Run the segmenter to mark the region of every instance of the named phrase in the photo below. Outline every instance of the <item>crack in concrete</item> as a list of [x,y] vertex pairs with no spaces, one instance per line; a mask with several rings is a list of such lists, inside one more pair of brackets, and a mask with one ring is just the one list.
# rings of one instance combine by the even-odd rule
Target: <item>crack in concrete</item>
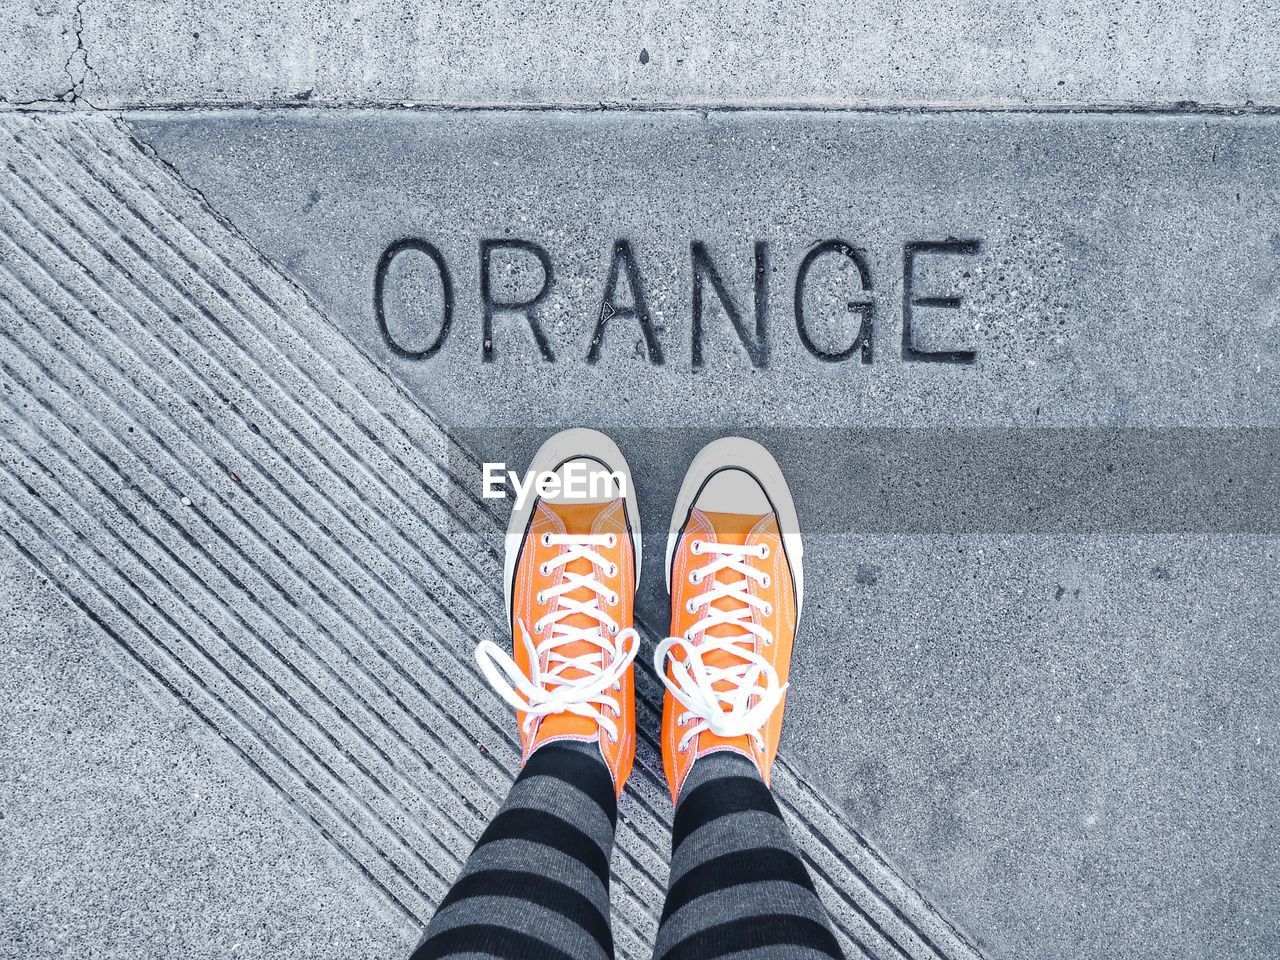
[[[83,36],[84,28],[83,8],[86,0],[77,0],[72,19],[72,27],[76,40],[76,45],[64,64],[63,69],[72,85],[59,98],[75,104],[82,100],[92,108],[93,104],[83,98],[82,92],[89,73],[92,68]],[[78,55],[80,59],[80,70],[78,78],[72,69]]]
[[85,84],[93,68],[84,38],[84,7],[87,0],[77,0],[71,19],[68,32],[74,35],[75,45],[62,65],[62,71],[68,78],[69,86],[62,90],[55,91],[47,96],[39,96],[28,99],[13,99],[0,95],[0,105],[20,109],[42,110],[70,108],[74,109],[87,107],[89,111],[99,111],[99,107],[83,95]]

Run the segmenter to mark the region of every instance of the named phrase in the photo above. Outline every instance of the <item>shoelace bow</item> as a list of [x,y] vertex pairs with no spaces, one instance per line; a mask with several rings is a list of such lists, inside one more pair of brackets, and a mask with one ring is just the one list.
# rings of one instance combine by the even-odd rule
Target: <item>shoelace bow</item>
[[[591,563],[591,574],[565,570],[562,582],[537,594],[537,604],[551,608],[534,623],[533,634],[546,636],[536,644],[522,618],[518,620],[521,639],[528,655],[531,675],[526,676],[512,657],[490,639],[478,644],[475,658],[492,687],[509,705],[526,714],[525,733],[541,717],[567,712],[596,721],[615,743],[618,738],[618,727],[610,715],[617,716],[621,706],[616,695],[622,678],[639,651],[640,639],[635,628],[622,629],[606,610],[619,602],[618,594],[598,579],[597,572],[603,569],[615,577],[617,568],[594,548],[616,546],[616,534],[594,535],[542,534],[542,545],[562,547],[559,553],[540,567],[544,576],[584,558]],[[567,656],[563,648],[585,640],[593,649],[576,656]],[[596,621],[587,627],[571,626],[563,621],[578,613]],[[590,592],[584,599],[568,596],[584,588]],[[580,676],[565,676],[571,671],[580,671]]]
[[[767,616],[772,612],[771,604],[750,592],[751,583],[768,588],[769,574],[752,566],[749,560],[768,558],[769,545],[746,546],[693,541],[693,553],[715,555],[715,560],[689,574],[695,586],[709,577],[715,582],[711,589],[690,599],[685,608],[692,614],[705,607],[704,615],[681,637],[668,637],[655,650],[654,667],[673,697],[686,709],[677,719],[678,726],[692,724],[677,746],[682,752],[702,730],[724,737],[750,735],[759,747],[765,746],[760,730],[784,696],[787,684],[781,684],[774,666],[753,650],[757,636],[766,647],[773,643],[772,633],[752,620],[755,609]],[[709,655],[721,651],[731,654],[737,661],[720,668],[705,663]],[[709,636],[707,631],[719,625],[731,625],[738,632],[724,637]],[[742,580],[722,582],[716,577],[722,570],[742,575]],[[714,606],[716,600],[730,598],[737,605],[725,611]],[[684,657],[672,652],[683,646]],[[669,660],[672,676],[666,673]]]

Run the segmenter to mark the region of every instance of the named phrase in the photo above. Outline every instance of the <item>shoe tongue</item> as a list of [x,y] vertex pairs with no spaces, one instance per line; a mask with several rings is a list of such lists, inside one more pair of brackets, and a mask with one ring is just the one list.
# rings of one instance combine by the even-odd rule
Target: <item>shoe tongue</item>
[[[597,520],[618,501],[613,500],[596,503],[574,503],[558,504],[542,501],[542,507],[559,518],[564,525],[566,533],[577,535],[602,534],[613,532],[621,534],[618,524],[606,520],[597,530]],[[599,652],[599,647],[584,640],[570,643],[558,648],[563,655],[570,658]],[[585,614],[575,613],[559,622],[570,627],[591,628],[599,625],[595,619]],[[566,572],[587,575],[592,574],[592,564],[586,558],[580,558],[565,566]],[[598,596],[586,587],[581,587],[564,595],[560,599],[569,598],[582,602],[588,602]],[[587,671],[571,667],[561,675],[568,679],[577,679],[587,675]],[[593,728],[589,721],[582,720]]]
[[[750,535],[770,514],[751,515],[701,511],[695,510],[714,533],[716,542],[723,544],[746,545]],[[705,730],[700,736],[699,745],[700,753],[727,747],[750,756],[752,746],[748,736],[722,737]],[[729,651],[715,650],[704,654],[704,663],[719,670],[743,664],[744,660]],[[717,638],[744,636],[744,630],[724,623],[712,628],[706,633]],[[742,575],[732,571],[722,570],[716,575],[719,583],[736,583],[741,581]],[[722,597],[712,604],[718,609],[728,611],[741,607],[741,602]],[[727,692],[735,686],[725,679],[713,685],[718,692]]]
[[[568,534],[581,535],[592,534],[597,520],[603,513],[619,501],[615,500],[596,502],[554,503],[542,500],[540,506],[559,518]],[[610,532],[604,529],[599,532]]]
[[745,545],[748,536],[770,514],[742,514],[696,511],[714,531],[718,542],[726,544]]
[[[750,535],[770,514],[752,515],[697,511],[714,532],[716,542],[723,544],[745,545]],[[728,651],[716,650],[705,654],[704,662],[713,667],[722,669],[742,663],[743,659]],[[708,635],[718,638],[734,638],[744,636],[745,632],[741,628],[728,624],[720,624],[707,631]],[[744,604],[726,596],[713,602],[712,607],[726,612],[741,608]],[[721,570],[716,575],[718,583],[739,584],[744,577],[734,570]],[[732,685],[729,681],[720,681],[714,686],[721,691],[731,689]]]

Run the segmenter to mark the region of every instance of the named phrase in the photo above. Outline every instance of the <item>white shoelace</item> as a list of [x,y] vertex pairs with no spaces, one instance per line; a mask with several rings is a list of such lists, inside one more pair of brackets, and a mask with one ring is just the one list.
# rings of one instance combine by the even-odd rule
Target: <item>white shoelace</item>
[[[565,712],[595,720],[615,743],[619,733],[614,719],[621,709],[616,693],[621,690],[621,679],[639,651],[640,639],[634,627],[622,630],[605,608],[619,603],[618,594],[596,578],[601,569],[616,577],[617,568],[594,548],[616,546],[616,535],[571,535],[542,534],[542,545],[563,547],[556,557],[542,565],[541,574],[548,575],[555,569],[585,558],[593,565],[590,575],[566,570],[561,584],[537,594],[538,605],[559,601],[534,624],[534,635],[547,635],[536,645],[522,618],[518,622],[521,638],[529,657],[531,676],[526,676],[512,657],[494,642],[486,639],[477,646],[475,658],[492,687],[509,704],[526,715],[526,734],[539,718]],[[562,648],[583,640],[595,649],[578,656],[566,656]],[[575,614],[583,614],[597,622],[587,627],[572,627],[562,621]],[[590,597],[581,600],[567,595],[586,587]],[[564,676],[570,670],[582,671],[581,677]]]
[[[716,581],[711,589],[690,599],[686,608],[692,614],[705,607],[704,615],[681,637],[668,637],[655,650],[655,669],[674,698],[686,709],[677,719],[678,726],[692,725],[677,745],[682,752],[697,735],[705,730],[722,737],[750,735],[759,747],[765,746],[760,730],[783,697],[787,684],[781,684],[775,667],[754,651],[756,637],[767,647],[773,643],[772,633],[752,620],[754,609],[768,616],[773,610],[768,602],[750,593],[751,582],[767,589],[770,581],[768,574],[751,566],[749,560],[768,558],[768,545],[744,546],[693,541],[694,554],[708,554],[717,558],[689,574],[695,586],[708,577]],[[722,668],[707,666],[704,658],[716,651],[729,652],[738,661]],[[740,631],[731,636],[715,637],[706,634],[712,627],[728,624]],[[743,575],[740,581],[720,582],[716,577],[721,570]],[[724,597],[739,604],[724,611],[713,604]],[[686,650],[683,658],[672,653],[678,645]],[[668,677],[666,666],[669,659],[672,677]]]

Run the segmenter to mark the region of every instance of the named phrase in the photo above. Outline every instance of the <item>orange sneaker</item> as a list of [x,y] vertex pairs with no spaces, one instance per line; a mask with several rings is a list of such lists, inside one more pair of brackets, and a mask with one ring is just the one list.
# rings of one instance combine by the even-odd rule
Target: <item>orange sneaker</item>
[[517,712],[522,742],[522,763],[543,744],[566,741],[597,743],[619,795],[632,767],[635,744],[633,661],[641,644],[633,623],[633,606],[641,560],[639,518],[628,465],[613,441],[596,431],[576,429],[555,434],[537,452],[529,471],[556,475],[563,484],[557,496],[534,496],[513,511],[506,536],[505,592],[515,658],[490,640],[479,644],[475,658],[492,686]]
[[667,550],[667,579],[672,601],[671,634],[655,651],[655,668],[666,687],[662,725],[664,765],[673,802],[697,758],[726,750],[749,757],[767,783],[780,738],[792,646],[803,598],[802,549],[792,497],[777,462],[760,444],[741,438],[723,438],[702,449],[689,468],[677,499]]

